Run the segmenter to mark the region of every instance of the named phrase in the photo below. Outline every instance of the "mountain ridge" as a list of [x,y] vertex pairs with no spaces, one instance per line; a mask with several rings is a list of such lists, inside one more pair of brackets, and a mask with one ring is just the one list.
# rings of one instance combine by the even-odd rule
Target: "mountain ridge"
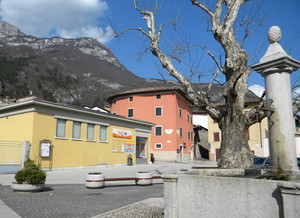
[[42,99],[52,101],[78,105],[99,106],[103,106],[106,102],[106,98],[112,95],[129,89],[139,87],[153,86],[163,83],[158,80],[149,80],[139,77],[126,69],[117,59],[108,47],[100,43],[95,39],[86,37],[73,39],[67,39],[59,37],[45,38],[40,38],[27,35],[22,32],[16,27],[4,21],[0,21],[0,80],[5,85],[5,90],[2,90],[2,95],[16,98],[25,96],[32,92],[36,96]]

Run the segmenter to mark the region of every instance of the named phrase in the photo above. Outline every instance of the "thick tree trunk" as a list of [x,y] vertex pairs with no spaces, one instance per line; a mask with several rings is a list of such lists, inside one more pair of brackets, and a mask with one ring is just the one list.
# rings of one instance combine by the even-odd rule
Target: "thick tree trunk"
[[251,168],[253,165],[253,155],[248,144],[248,140],[246,136],[247,134],[247,129],[248,129],[244,123],[244,119],[242,114],[236,115],[232,118],[233,117],[229,114],[222,119],[220,127],[222,132],[221,149],[221,153],[220,158],[218,162],[219,167],[224,168]]
[[[239,79],[230,79],[227,81],[226,88],[230,87],[227,92],[224,93],[226,104],[226,111],[225,113],[219,122],[219,127],[222,131],[221,146],[221,155],[220,159],[218,163],[219,167],[224,168],[249,168],[253,166],[253,155],[250,149],[248,142],[247,133],[249,126],[247,114],[244,107],[245,101],[245,94],[247,91],[246,79],[248,78],[247,73],[240,73],[243,72],[247,72],[243,68],[239,69],[240,74],[236,71],[233,75],[237,74],[242,76],[233,76]],[[239,62],[241,63],[245,62],[246,58],[241,58],[244,56],[241,56]]]

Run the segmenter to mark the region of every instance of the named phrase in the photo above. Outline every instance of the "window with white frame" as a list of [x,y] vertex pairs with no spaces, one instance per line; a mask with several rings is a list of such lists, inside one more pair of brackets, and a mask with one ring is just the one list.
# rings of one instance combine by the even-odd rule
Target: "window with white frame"
[[129,108],[128,111],[128,117],[133,117],[134,115],[134,109],[133,108]]
[[129,102],[130,100],[132,103],[133,99],[133,96],[130,96],[129,98]]
[[155,149],[162,149],[162,143],[156,143],[155,145]]
[[58,137],[65,138],[66,136],[66,120],[61,119],[57,119],[56,132],[56,137]]
[[73,121],[73,125],[72,138],[75,139],[81,139],[81,123],[76,121]]
[[104,142],[107,141],[107,126],[100,126],[100,141]]
[[94,140],[94,126],[96,125],[92,124],[87,124],[87,140]]
[[155,116],[162,116],[162,107],[155,107]]
[[156,126],[155,129],[155,136],[162,136],[162,126]]

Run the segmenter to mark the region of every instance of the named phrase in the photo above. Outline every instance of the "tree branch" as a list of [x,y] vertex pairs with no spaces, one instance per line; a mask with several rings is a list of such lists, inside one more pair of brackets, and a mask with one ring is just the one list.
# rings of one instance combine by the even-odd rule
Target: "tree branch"
[[210,9],[208,8],[196,0],[191,0],[192,4],[197,6],[206,12],[209,16],[213,17],[213,15],[214,15],[212,11],[208,10]]
[[298,113],[300,110],[300,98],[299,95],[293,103],[293,113],[294,115]]
[[123,34],[129,31],[136,30],[140,31],[141,33],[145,35],[149,38],[150,38],[150,37],[147,32],[145,32],[142,28],[138,27],[140,28],[129,28],[118,33],[114,33],[114,37],[118,37]]

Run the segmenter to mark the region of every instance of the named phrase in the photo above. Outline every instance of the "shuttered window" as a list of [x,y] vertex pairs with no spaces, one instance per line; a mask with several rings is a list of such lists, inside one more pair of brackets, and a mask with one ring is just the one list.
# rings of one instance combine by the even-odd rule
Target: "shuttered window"
[[100,141],[107,141],[107,127],[105,126],[100,126]]
[[56,137],[63,137],[63,138],[67,136],[65,134],[67,133],[65,132],[66,126],[66,120],[61,119],[57,119],[57,124],[56,133]]
[[81,137],[81,123],[76,121],[73,121],[73,129],[72,138],[75,139],[80,139]]
[[87,129],[87,140],[94,140],[94,124],[88,124]]

